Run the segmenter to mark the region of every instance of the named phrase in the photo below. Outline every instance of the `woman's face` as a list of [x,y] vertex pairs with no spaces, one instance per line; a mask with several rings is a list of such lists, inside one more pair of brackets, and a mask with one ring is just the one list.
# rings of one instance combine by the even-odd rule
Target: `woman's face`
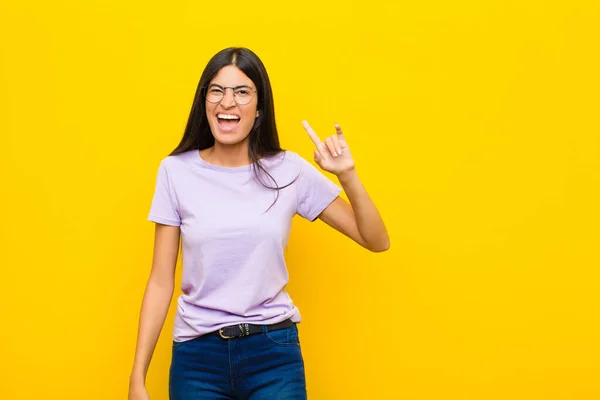
[[[242,142],[248,137],[257,116],[257,100],[258,94],[254,92],[256,88],[252,80],[235,65],[229,65],[222,68],[209,83],[206,90],[205,104],[207,117],[209,125],[216,142],[223,144],[236,144]],[[234,99],[234,91],[234,86],[236,94]]]

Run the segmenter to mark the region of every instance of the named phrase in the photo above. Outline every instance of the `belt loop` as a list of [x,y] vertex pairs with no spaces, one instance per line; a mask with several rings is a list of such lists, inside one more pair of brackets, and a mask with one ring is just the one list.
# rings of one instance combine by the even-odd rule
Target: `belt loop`
[[268,329],[266,325],[261,325],[263,333],[264,334],[266,334],[268,331]]

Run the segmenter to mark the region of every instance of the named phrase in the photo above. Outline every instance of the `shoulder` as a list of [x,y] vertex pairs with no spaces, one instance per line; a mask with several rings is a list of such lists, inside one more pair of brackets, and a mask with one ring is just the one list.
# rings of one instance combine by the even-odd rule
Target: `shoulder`
[[277,154],[272,156],[266,157],[262,160],[268,167],[275,168],[280,168],[298,170],[303,168],[308,162],[301,156],[297,153],[289,150],[284,150]]
[[281,178],[284,180],[290,180],[294,181],[306,174],[312,174],[314,169],[313,165],[300,155],[293,151],[285,150],[273,156],[266,157],[262,160],[262,164],[276,179]]
[[169,170],[177,169],[183,167],[187,166],[194,161],[192,157],[196,154],[198,150],[190,150],[185,152],[173,155],[169,155],[161,159],[159,163],[159,167]]
[[260,160],[260,164],[279,185],[286,184],[297,184],[302,178],[304,172],[310,164],[296,152],[285,150],[273,155],[265,156]]
[[161,182],[168,185],[174,185],[175,181],[179,181],[182,179],[187,179],[188,174],[186,173],[190,168],[192,161],[191,157],[195,151],[186,152],[174,155],[169,155],[162,158],[155,167],[157,181]]

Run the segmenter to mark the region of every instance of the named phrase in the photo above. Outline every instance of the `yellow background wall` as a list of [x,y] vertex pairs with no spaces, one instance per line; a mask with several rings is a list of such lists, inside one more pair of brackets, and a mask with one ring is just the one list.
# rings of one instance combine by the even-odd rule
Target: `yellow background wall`
[[[296,218],[287,256],[291,275],[290,291],[305,319],[300,326],[310,399],[600,399],[600,235],[599,10],[598,1],[369,1],[364,4],[307,0],[302,2],[247,2],[43,1],[21,2],[2,0],[0,7],[0,264],[0,399],[126,399],[141,300],[151,262],[153,224],[146,221],[158,163],[180,140],[201,71],[214,52],[232,45],[248,46],[264,60],[272,80],[282,144],[312,160],[312,145],[300,123],[306,118],[322,136],[333,133],[333,122],[340,122],[355,156],[359,172],[385,218],[393,242],[390,252],[371,255],[319,222],[312,224]],[[152,399],[166,399],[172,317],[170,313],[153,360],[147,382]]]

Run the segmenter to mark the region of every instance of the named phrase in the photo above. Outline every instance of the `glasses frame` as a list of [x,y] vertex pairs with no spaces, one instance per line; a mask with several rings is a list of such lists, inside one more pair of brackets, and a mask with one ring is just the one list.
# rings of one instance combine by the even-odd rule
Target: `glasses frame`
[[[253,99],[257,91],[257,90],[248,85],[228,86],[224,86],[217,84],[212,84],[204,88],[204,96],[207,101],[212,104],[219,104],[224,98],[226,94],[226,89],[232,89],[234,99],[235,103],[241,106],[249,104]],[[236,89],[240,88],[245,88],[253,92],[252,98],[246,103],[239,103],[236,97]],[[219,101],[215,102],[208,100],[208,89],[212,87],[216,87],[220,88],[223,92],[223,96]]]

